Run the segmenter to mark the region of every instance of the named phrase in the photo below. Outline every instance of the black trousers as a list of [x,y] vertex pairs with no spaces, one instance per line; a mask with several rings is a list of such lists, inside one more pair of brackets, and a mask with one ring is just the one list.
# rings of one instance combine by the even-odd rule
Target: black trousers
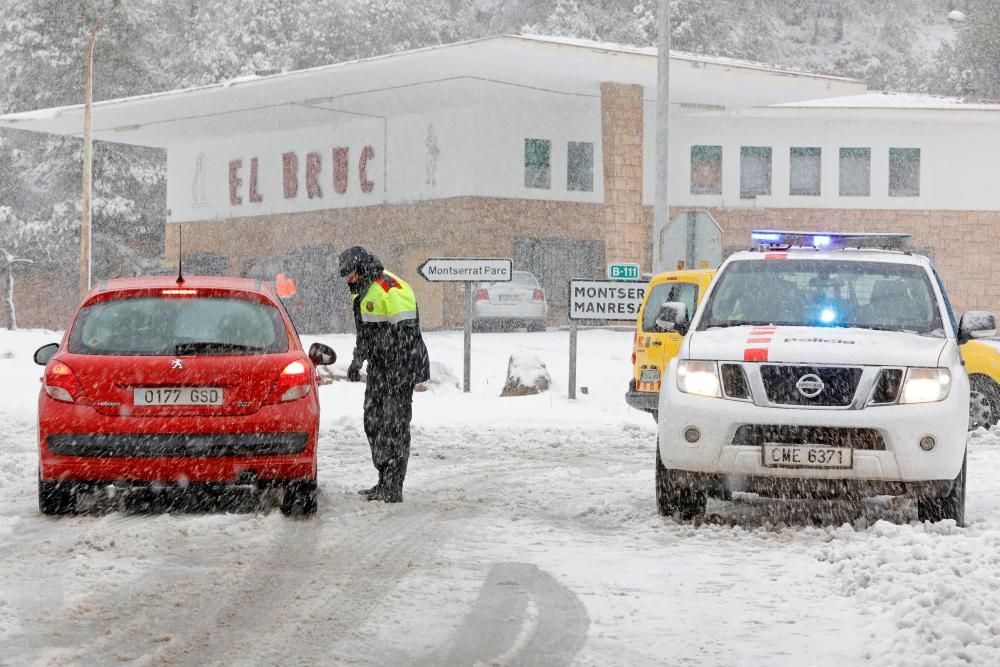
[[387,496],[401,495],[410,451],[413,385],[408,382],[393,382],[382,380],[370,373],[365,393],[364,408],[364,428],[370,444],[373,463],[379,474],[379,484]]

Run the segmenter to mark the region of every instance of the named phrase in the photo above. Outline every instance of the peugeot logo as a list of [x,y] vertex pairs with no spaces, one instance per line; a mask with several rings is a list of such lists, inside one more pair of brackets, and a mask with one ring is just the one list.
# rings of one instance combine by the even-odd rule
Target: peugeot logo
[[178,359],[173,359],[171,363],[171,368],[174,369],[183,369],[183,364],[182,360]]
[[807,398],[813,398],[819,395],[823,390],[825,386],[821,378],[815,374],[812,373],[801,376],[795,385],[800,394]]

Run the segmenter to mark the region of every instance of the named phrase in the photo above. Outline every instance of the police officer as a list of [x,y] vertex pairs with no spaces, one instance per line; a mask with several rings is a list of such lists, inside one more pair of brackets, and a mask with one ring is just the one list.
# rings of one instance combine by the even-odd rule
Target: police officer
[[420,331],[416,300],[412,288],[400,278],[385,270],[378,258],[360,246],[351,246],[339,256],[339,273],[346,279],[351,292],[356,331],[356,341],[353,359],[348,371],[348,380],[359,381],[362,364],[367,361],[367,382],[364,405],[364,425],[371,449],[373,462],[379,474],[378,483],[371,488],[358,491],[368,499],[393,503],[402,501],[402,489],[409,457],[413,386],[429,379],[429,357]]

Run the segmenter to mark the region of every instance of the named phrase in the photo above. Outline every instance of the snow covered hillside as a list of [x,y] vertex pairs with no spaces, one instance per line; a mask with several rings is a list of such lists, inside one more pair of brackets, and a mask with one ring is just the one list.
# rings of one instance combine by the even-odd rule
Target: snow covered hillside
[[[835,503],[779,502],[746,495],[708,506],[712,521],[698,527],[658,517],[653,496],[655,424],[624,404],[632,333],[591,329],[580,333],[578,401],[567,400],[568,333],[478,334],[473,337],[472,392],[464,395],[444,371],[461,378],[462,333],[429,332],[426,342],[445,382],[415,396],[413,446],[403,505],[367,503],[354,491],[375,481],[360,415],[364,385],[337,382],[321,387],[320,506],[316,519],[298,522],[281,517],[270,496],[238,498],[212,512],[123,509],[115,498],[91,498],[92,511],[63,520],[41,517],[36,506],[35,403],[40,369],[31,362],[34,348],[58,339],[52,332],[0,330],[0,655],[0,665],[470,664],[593,665],[935,665],[1000,664],[1000,436],[976,433],[969,448],[968,528],[917,523],[910,502]],[[542,395],[500,399],[510,353],[536,354],[548,367],[554,387]],[[319,336],[340,353],[339,373],[350,359],[351,336]]]

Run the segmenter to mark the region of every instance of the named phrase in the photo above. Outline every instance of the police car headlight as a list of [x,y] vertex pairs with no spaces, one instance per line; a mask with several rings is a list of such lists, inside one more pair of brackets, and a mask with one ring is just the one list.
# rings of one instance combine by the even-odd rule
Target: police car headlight
[[678,365],[677,385],[680,392],[709,397],[721,397],[721,387],[718,372],[717,362],[713,361],[687,360],[679,360]]
[[908,368],[900,399],[900,404],[911,404],[936,402],[944,400],[949,394],[951,383],[951,375],[949,370],[945,368]]

